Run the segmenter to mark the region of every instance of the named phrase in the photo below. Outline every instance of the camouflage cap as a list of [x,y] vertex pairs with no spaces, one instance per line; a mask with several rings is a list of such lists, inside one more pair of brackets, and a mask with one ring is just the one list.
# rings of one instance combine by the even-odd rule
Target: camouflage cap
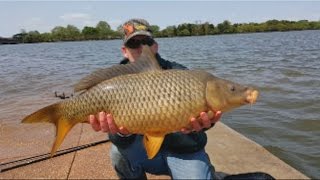
[[142,19],[131,19],[129,20],[123,24],[122,28],[124,36],[123,42],[124,44],[130,39],[135,36],[139,35],[143,35],[147,36],[152,37],[152,31],[151,31],[149,23],[146,20]]

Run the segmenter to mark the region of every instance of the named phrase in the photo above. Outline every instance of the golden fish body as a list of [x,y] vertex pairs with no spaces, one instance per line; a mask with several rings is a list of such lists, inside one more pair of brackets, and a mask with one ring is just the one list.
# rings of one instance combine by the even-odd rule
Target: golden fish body
[[[225,80],[216,77],[204,71],[186,70],[154,70],[134,74],[120,75],[96,84],[77,97],[48,106],[26,117],[22,122],[26,123],[39,122],[50,122],[55,124],[57,128],[57,136],[51,152],[52,156],[62,142],[65,136],[75,124],[85,121],[90,114],[96,114],[101,111],[104,111],[112,114],[117,125],[127,128],[129,132],[136,134],[145,134],[144,143],[149,158],[153,158],[160,148],[165,135],[172,132],[179,131],[181,128],[189,126],[189,122],[192,117],[198,117],[200,112],[207,111],[220,111],[224,112],[248,103],[254,103],[258,95],[256,90]],[[149,51],[143,53],[149,53]]]

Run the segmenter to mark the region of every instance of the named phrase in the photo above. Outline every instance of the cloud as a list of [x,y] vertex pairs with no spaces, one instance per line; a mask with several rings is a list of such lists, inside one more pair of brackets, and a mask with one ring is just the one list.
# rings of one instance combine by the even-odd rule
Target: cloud
[[32,23],[33,21],[33,23],[37,23],[42,22],[42,19],[39,17],[33,17],[28,21]]
[[28,19],[27,19],[22,23],[21,23],[16,27],[21,30],[23,29],[27,31],[32,31],[36,30],[40,32],[49,32],[52,27],[51,25],[40,17],[32,17]]
[[116,30],[118,26],[122,24],[124,22],[120,20],[109,20],[111,21],[106,21],[111,27],[111,29]]
[[67,13],[59,17],[63,20],[66,21],[88,21],[92,19],[90,15],[85,13]]
[[85,26],[95,26],[97,24],[97,20],[89,14],[83,13],[66,13],[58,17],[64,21],[64,25],[70,24],[74,25],[79,28],[83,28]]
[[[98,19],[91,15],[86,13],[66,13],[58,17],[63,20],[65,25],[70,24],[77,26],[79,28],[83,28],[84,26],[88,26],[95,27],[99,21],[104,21],[106,20],[100,19]],[[117,20],[111,19],[113,20],[105,21],[110,25],[112,29],[116,29],[117,27],[123,23],[123,21],[121,20],[115,19]],[[107,17],[106,19],[108,19]]]

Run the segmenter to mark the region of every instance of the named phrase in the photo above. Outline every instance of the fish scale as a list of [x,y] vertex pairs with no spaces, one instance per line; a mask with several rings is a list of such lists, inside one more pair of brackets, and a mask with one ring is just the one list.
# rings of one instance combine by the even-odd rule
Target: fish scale
[[[88,91],[88,95],[78,100],[84,106],[94,106],[93,108],[87,107],[91,110],[85,110],[81,105],[82,119],[102,108],[101,110],[111,113],[116,121],[116,125],[126,127],[130,132],[143,134],[145,129],[157,131],[170,128],[169,131],[176,130],[181,127],[181,123],[187,123],[188,119],[198,113],[199,109],[206,110],[205,103],[205,84],[200,82],[196,77],[191,75],[189,71],[180,71],[168,71],[155,73],[151,72],[142,73],[138,75],[130,75],[130,77],[118,77],[102,83]],[[189,84],[182,80],[186,78],[189,80]],[[65,102],[66,107],[70,106],[70,102]],[[193,108],[201,104],[201,107]],[[67,111],[75,111],[72,108]],[[183,93],[176,93],[179,91],[183,91]],[[133,92],[132,87],[136,87]],[[77,108],[79,105],[75,105]]]

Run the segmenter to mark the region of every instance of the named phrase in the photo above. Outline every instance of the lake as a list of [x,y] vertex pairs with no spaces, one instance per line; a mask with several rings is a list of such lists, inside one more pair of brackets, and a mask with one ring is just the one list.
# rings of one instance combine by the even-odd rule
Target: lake
[[[237,82],[253,86],[260,90],[260,97],[255,105],[242,107],[229,113],[224,114],[221,121],[242,134],[260,144],[272,153],[308,176],[314,178],[320,178],[320,31],[297,31],[293,32],[282,32],[226,35],[172,38],[161,38],[157,39],[160,46],[160,55],[165,59],[178,62],[192,69],[202,69],[212,73],[217,76]],[[39,108],[59,100],[53,96],[55,91],[69,95],[72,91],[72,87],[79,79],[98,68],[116,64],[123,58],[120,52],[121,40],[111,40],[109,41],[94,41],[6,45],[0,46],[0,127],[9,124],[18,124],[23,117]]]

